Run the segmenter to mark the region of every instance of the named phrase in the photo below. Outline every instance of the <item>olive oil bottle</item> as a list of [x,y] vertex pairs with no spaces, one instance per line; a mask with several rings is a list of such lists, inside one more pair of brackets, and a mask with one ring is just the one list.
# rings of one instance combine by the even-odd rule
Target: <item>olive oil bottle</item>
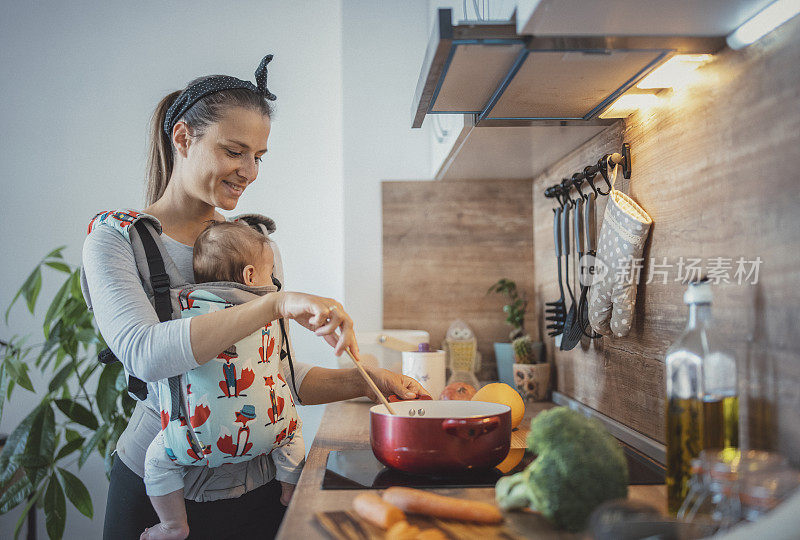
[[737,375],[735,359],[719,347],[710,327],[712,295],[710,285],[705,281],[690,284],[684,296],[684,301],[689,307],[689,318],[685,331],[667,351],[666,360],[666,480],[669,512],[675,515],[686,495],[691,474],[691,462],[703,449],[739,447]]

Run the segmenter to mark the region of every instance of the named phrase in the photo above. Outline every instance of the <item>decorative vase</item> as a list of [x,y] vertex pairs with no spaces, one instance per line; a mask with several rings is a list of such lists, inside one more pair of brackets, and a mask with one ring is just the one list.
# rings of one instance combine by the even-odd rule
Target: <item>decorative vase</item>
[[513,363],[514,386],[525,401],[544,401],[548,398],[550,387],[550,377],[551,367],[549,363],[533,364],[523,364]]
[[504,342],[494,342],[494,349],[497,366],[498,376],[499,381],[508,385],[514,387],[514,379],[513,366],[515,361],[513,351],[512,344]]

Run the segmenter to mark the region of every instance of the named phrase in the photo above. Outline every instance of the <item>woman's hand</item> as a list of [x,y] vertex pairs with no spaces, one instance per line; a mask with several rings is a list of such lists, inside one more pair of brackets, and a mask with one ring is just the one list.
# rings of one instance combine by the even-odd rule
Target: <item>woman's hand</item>
[[[427,391],[413,378],[381,368],[377,368],[361,364],[375,383],[378,388],[385,396],[396,395],[401,399],[407,400],[414,399],[421,395],[425,395],[430,397]],[[380,402],[378,398],[366,382],[362,380],[364,389],[363,394],[377,404]]]
[[335,356],[340,356],[348,348],[357,358],[359,349],[355,338],[353,322],[340,303],[333,299],[297,292],[284,292],[278,306],[278,310],[281,316],[295,320],[304,327],[323,337],[334,349]]

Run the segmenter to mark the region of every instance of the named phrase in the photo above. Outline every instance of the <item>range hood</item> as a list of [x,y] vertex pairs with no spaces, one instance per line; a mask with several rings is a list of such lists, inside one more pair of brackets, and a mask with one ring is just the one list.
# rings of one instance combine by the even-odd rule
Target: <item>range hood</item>
[[[724,35],[707,36],[699,35],[567,35],[541,34],[531,35],[519,33],[516,18],[501,22],[465,22],[454,26],[451,9],[439,9],[412,104],[412,127],[420,127],[427,114],[472,114],[475,127],[574,125],[606,125],[613,122],[597,118],[608,106],[650,72],[675,54],[713,53],[725,46]],[[552,2],[545,1],[538,4],[530,18],[535,19],[540,10],[547,8]],[[634,10],[641,11],[639,3],[628,2]],[[720,5],[720,1],[712,0],[711,4]]]

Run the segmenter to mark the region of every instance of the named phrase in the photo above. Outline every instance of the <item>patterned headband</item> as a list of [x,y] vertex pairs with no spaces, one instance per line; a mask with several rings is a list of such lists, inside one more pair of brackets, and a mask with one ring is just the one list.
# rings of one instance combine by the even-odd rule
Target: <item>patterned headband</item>
[[163,125],[163,129],[167,137],[171,137],[172,129],[177,121],[198,101],[209,94],[225,90],[242,88],[251,90],[261,95],[266,99],[272,101],[276,100],[276,96],[267,89],[267,64],[273,59],[273,55],[269,54],[263,58],[255,73],[257,86],[250,82],[229,76],[221,75],[210,77],[185,89],[168,109]]

